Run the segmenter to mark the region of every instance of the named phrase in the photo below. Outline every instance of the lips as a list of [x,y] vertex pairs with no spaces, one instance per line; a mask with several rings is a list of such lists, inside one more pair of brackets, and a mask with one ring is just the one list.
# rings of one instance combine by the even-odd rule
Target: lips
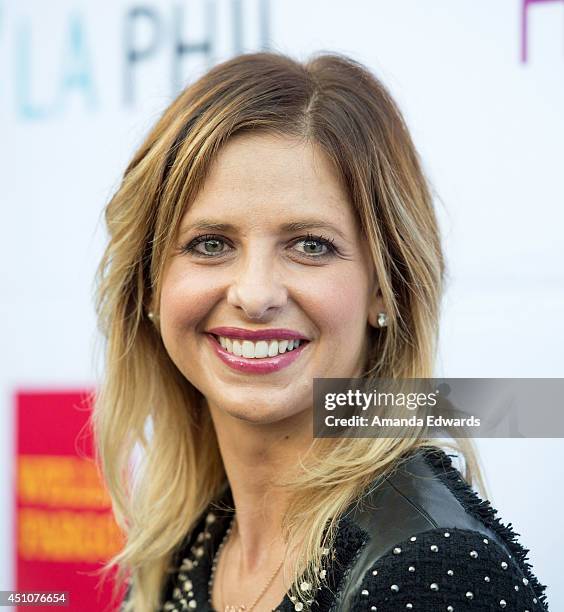
[[[266,374],[278,371],[289,366],[299,358],[310,342],[306,340],[304,336],[288,330],[273,329],[256,332],[252,332],[250,337],[248,330],[237,329],[237,336],[230,335],[235,328],[215,328],[205,334],[212,349],[222,362],[232,369],[242,372],[258,374]],[[258,340],[275,337],[283,338],[285,333],[287,338],[292,339],[298,337],[302,340],[298,347],[288,352],[269,357],[255,358],[248,358],[232,354],[222,347],[218,339],[215,335],[219,329],[222,333],[220,335],[234,338]],[[227,330],[231,330],[229,334],[225,334]]]
[[210,334],[227,337],[234,339],[248,340],[252,341],[276,339],[291,340],[298,339],[306,341],[310,339],[305,335],[298,331],[285,328],[275,328],[256,330],[251,330],[235,327],[216,327],[205,331]]

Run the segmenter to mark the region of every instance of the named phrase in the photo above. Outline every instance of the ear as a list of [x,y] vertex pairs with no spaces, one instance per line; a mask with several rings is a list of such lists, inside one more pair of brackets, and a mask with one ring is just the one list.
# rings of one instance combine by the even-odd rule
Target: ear
[[374,275],[373,289],[369,297],[368,310],[368,322],[372,327],[379,328],[378,319],[379,313],[386,312],[384,305],[383,297],[378,283]]

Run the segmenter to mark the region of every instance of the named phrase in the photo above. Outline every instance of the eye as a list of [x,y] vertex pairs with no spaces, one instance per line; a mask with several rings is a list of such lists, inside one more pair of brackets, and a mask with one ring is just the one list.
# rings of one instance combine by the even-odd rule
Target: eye
[[[226,239],[218,235],[212,234],[205,234],[194,238],[187,244],[181,248],[181,251],[198,257],[209,258],[218,258],[228,253],[232,248],[228,243]],[[337,249],[330,238],[309,234],[305,237],[299,238],[293,242],[293,248],[297,245],[302,245],[301,249],[296,249],[301,256],[311,259],[321,259],[337,254]]]
[[223,238],[219,236],[210,234],[206,234],[195,238],[182,248],[183,252],[187,252],[202,257],[215,257],[219,255],[222,255],[227,252],[226,246],[227,244]]
[[303,244],[303,249],[300,254],[313,258],[321,258],[335,254],[337,250],[331,239],[320,236],[315,236],[308,233],[307,237],[300,239],[293,244],[296,245]]

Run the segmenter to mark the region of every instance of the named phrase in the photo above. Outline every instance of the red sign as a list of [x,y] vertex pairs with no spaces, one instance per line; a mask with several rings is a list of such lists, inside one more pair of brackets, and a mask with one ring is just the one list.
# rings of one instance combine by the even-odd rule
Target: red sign
[[15,539],[16,587],[18,591],[44,591],[69,592],[69,605],[65,608],[39,606],[33,610],[76,610],[82,612],[109,612],[118,609],[120,597],[111,604],[112,576],[105,580],[99,571],[105,561],[118,552],[122,544],[122,536],[112,516],[109,496],[103,486],[93,459],[93,441],[89,424],[91,404],[89,391],[69,391],[55,392],[21,391],[16,394],[16,438],[15,513],[17,530]]

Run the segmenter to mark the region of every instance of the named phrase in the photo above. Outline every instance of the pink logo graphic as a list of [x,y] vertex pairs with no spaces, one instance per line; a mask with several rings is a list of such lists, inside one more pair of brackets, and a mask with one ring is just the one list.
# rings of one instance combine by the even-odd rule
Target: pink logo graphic
[[521,61],[526,64],[528,56],[528,16],[530,5],[545,3],[564,2],[564,0],[522,0],[521,27]]

